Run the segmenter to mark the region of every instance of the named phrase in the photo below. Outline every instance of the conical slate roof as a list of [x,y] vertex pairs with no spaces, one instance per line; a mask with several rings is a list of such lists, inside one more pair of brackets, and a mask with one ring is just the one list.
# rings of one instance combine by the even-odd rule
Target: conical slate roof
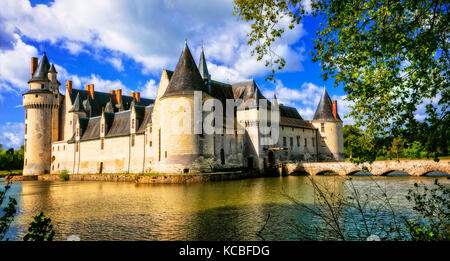
[[333,115],[332,102],[325,88],[315,113],[313,120],[318,121],[333,121],[340,120],[339,115],[337,115],[336,120]]
[[48,81],[48,74],[50,67],[51,67],[46,55],[45,51],[40,61],[36,70],[32,76],[32,77],[30,81]]
[[202,46],[201,53],[199,63],[199,70],[200,74],[204,80],[208,79],[209,77],[209,73],[208,71],[205,57],[203,48]]
[[164,97],[176,95],[191,94],[195,91],[204,91],[204,83],[190,51],[186,43],[185,46],[177,64],[168,86],[163,96]]

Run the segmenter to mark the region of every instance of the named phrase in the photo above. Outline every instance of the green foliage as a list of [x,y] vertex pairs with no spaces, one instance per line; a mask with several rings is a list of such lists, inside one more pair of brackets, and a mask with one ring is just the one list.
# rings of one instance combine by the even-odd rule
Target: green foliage
[[[8,197],[8,202],[5,207],[1,210],[0,214],[2,214],[2,216],[0,216],[0,240],[4,239],[5,235],[9,228],[13,220],[16,213],[16,207],[17,203],[15,199],[11,197]],[[10,183],[9,185],[8,181],[4,187],[4,189],[0,190],[0,206],[3,206],[4,200],[5,202],[7,192],[10,188]]]
[[64,181],[68,181],[70,177],[69,173],[68,175],[68,171],[67,169],[63,169],[63,171],[62,169],[59,175],[60,179]]
[[20,150],[14,151],[14,149],[2,150],[0,148],[0,170],[6,170],[10,171],[12,170],[23,169],[24,158],[24,154],[23,145]]
[[404,151],[406,157],[412,159],[420,159],[426,153],[422,153],[424,149],[420,142],[419,141],[415,141],[412,143],[408,144],[408,146]]
[[[320,23],[314,42],[313,61],[321,63],[323,80],[334,79],[335,86],[342,85],[348,95],[346,99],[352,103],[350,116],[355,120],[357,127],[364,126],[366,135],[373,139],[386,136],[404,137],[410,142],[420,139],[426,150],[435,157],[448,154],[448,149],[450,114],[449,57],[450,15],[447,1],[437,0],[377,1],[373,0],[363,1],[314,0],[312,4],[312,14]],[[273,80],[273,73],[286,65],[285,60],[274,53],[271,47],[277,38],[281,38],[284,32],[297,26],[306,14],[300,0],[281,0],[277,1],[263,0],[235,0],[234,14],[251,24],[248,44],[253,46],[253,54],[257,54],[258,60],[267,59],[266,66],[272,66],[272,75],[268,78]],[[426,104],[426,114],[422,122],[417,121],[414,114],[420,104]],[[378,147],[374,146],[370,152],[376,156]],[[284,18],[288,18],[290,22],[287,26],[283,26]]]
[[33,221],[30,225],[28,229],[28,233],[24,236],[23,240],[26,241],[52,241],[55,234],[50,218],[45,217],[45,216],[42,211],[40,214],[35,216]]
[[406,225],[405,229],[409,232],[412,241],[446,241],[450,240],[450,204],[449,200],[450,194],[450,189],[441,184],[436,179],[433,187],[428,187],[424,185],[420,186],[416,183],[414,185],[414,190],[409,190],[408,195],[405,197],[410,201],[414,201],[414,206],[413,210],[417,212],[419,219],[415,220],[410,219],[406,221]]

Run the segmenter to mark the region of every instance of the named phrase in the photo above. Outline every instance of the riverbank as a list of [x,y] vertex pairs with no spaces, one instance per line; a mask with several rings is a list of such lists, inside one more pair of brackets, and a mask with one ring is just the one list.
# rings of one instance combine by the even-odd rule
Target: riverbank
[[[231,172],[200,173],[196,174],[163,174],[159,173],[139,174],[77,174],[69,175],[68,180],[73,181],[99,181],[122,182],[132,182],[140,184],[181,184],[190,183],[209,182],[220,181],[235,180],[259,177],[263,176],[259,172],[236,171]],[[30,180],[53,181],[59,181],[63,179],[57,174],[44,174],[46,175],[30,176],[13,176],[10,181],[26,181]]]

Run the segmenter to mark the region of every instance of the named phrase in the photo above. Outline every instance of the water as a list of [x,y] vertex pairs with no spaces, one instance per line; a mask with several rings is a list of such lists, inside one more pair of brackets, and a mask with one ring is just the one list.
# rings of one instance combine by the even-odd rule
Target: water
[[[207,183],[185,184],[138,184],[122,182],[64,181],[45,182],[37,181],[15,182],[9,193],[18,199],[19,212],[7,236],[12,240],[21,240],[32,217],[42,211],[51,218],[56,232],[55,240],[64,240],[70,235],[77,235],[83,240],[262,240],[257,234],[270,216],[266,226],[261,235],[267,240],[301,240],[322,239],[309,229],[300,231],[299,225],[311,228],[313,224],[319,224],[318,219],[303,209],[299,209],[286,195],[307,206],[314,206],[314,191],[308,178],[303,176],[263,178]],[[380,195],[379,189],[375,186],[374,180],[388,192],[393,208],[403,213],[409,213],[411,208],[404,196],[415,182],[431,184],[435,178],[419,177],[379,177],[356,176],[351,179],[357,190],[374,195]],[[350,184],[348,179],[334,176],[316,176],[315,181],[340,193],[349,193],[346,187]],[[445,177],[439,177],[439,182],[449,185],[449,180]],[[389,219],[389,215],[381,218]]]

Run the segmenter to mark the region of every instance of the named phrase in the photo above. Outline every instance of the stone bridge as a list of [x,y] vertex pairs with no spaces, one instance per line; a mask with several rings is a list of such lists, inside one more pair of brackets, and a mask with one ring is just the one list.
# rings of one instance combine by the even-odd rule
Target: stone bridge
[[333,172],[339,175],[351,175],[361,171],[367,171],[376,176],[382,176],[394,171],[401,171],[413,176],[422,176],[434,171],[438,171],[450,174],[450,159],[445,159],[438,162],[431,160],[404,160],[398,161],[394,160],[386,161],[376,161],[371,164],[366,163],[359,165],[349,162],[332,162],[292,163],[283,163],[283,174],[287,175],[298,174],[320,175],[329,172]]

